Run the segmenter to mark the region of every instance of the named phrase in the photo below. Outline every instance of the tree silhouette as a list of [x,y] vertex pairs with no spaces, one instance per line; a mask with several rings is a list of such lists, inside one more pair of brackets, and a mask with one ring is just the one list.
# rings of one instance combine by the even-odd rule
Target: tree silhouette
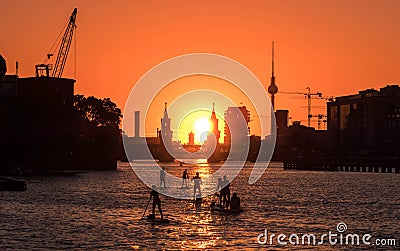
[[74,95],[73,100],[73,110],[77,117],[86,122],[82,124],[78,123],[80,130],[80,137],[75,145],[75,155],[78,155],[75,166],[80,166],[81,168],[94,167],[99,170],[105,170],[116,169],[117,159],[123,156],[123,149],[121,137],[121,130],[118,128],[122,117],[121,110],[109,98],[99,99],[92,96],[86,97],[82,95]]
[[118,128],[122,117],[121,110],[117,107],[115,103],[110,100],[110,98],[99,99],[92,96],[87,97],[87,98],[82,95],[76,94],[73,99],[74,108],[78,116],[88,121],[93,125],[97,127],[103,127],[101,126]]
[[0,55],[0,81],[1,83],[1,79],[5,76],[7,70],[6,63],[5,59],[3,58],[1,54]]

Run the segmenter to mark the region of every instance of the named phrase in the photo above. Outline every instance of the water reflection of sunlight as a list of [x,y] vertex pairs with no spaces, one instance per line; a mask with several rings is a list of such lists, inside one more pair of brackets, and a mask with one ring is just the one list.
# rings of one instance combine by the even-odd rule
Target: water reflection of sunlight
[[195,159],[193,162],[193,163],[198,164],[208,164],[208,160],[206,159]]
[[218,240],[219,239],[211,239],[209,240],[204,240],[195,242],[196,244],[196,248],[203,249],[207,249],[212,247],[215,246]]
[[208,178],[211,174],[211,168],[209,164],[207,163],[203,164],[199,164],[198,167],[195,171],[196,172],[198,172],[201,178]]
[[[203,213],[188,216],[184,221],[189,224],[189,227],[185,229],[185,232],[190,234],[194,239],[185,243],[186,248],[191,249],[208,249],[213,247],[217,244],[219,239],[222,238],[218,234],[215,228],[212,224],[212,220],[210,216],[203,211]],[[207,239],[200,238],[202,237],[207,237]],[[197,240],[196,236],[197,237],[202,240]]]

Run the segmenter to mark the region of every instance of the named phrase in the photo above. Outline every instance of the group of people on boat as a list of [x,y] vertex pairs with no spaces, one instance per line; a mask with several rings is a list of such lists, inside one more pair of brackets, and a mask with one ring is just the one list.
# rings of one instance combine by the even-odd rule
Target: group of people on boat
[[231,198],[230,183],[226,176],[223,176],[223,180],[222,178],[218,178],[217,189],[215,190],[220,191],[219,196],[219,204],[221,208],[224,208],[234,210],[240,210],[240,199],[237,195],[237,193],[233,193]]

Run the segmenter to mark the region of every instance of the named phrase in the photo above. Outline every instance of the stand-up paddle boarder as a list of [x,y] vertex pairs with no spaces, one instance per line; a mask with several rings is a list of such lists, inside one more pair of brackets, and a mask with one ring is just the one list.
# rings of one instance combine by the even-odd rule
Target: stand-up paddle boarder
[[188,188],[188,180],[189,178],[188,173],[186,168],[183,173],[182,179],[183,177],[182,183],[182,187],[181,185],[182,189],[185,183],[185,187]]
[[159,186],[161,189],[163,183],[165,189],[166,186],[166,183],[165,178],[166,174],[165,171],[165,167],[163,167],[160,171],[160,186]]
[[155,208],[157,204],[158,208],[158,209],[161,216],[161,219],[163,219],[163,216],[161,206],[161,200],[160,200],[158,191],[157,191],[155,186],[153,184],[152,189],[152,191],[150,193],[150,199],[153,198],[153,202],[152,211],[153,218],[155,218]]
[[194,181],[194,198],[196,201],[196,193],[197,189],[200,196],[199,198],[201,198],[201,189],[200,185],[202,184],[201,177],[200,179],[199,174],[200,173],[196,172],[196,176],[191,179]]

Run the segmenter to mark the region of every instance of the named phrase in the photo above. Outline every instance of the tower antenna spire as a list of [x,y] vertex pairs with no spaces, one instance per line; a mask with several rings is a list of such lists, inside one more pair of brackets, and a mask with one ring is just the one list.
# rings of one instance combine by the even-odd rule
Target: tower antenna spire
[[275,93],[276,95],[278,91],[278,87],[277,87],[275,82],[274,67],[274,41],[272,41],[272,73],[270,85],[268,88],[268,91],[271,95],[271,103],[274,111],[275,107]]
[[272,77],[274,77],[274,41],[272,41]]

